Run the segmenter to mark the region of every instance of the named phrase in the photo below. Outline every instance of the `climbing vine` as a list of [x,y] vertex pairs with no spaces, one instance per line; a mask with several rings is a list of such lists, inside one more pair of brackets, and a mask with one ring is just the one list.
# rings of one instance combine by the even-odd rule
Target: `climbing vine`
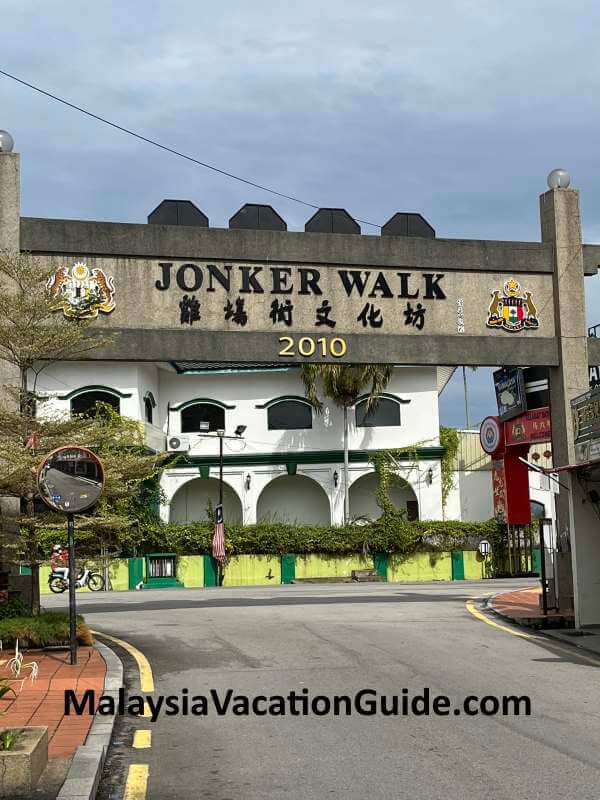
[[[411,462],[412,466],[416,466],[418,459],[418,449],[428,442],[422,441],[403,448],[391,449],[376,452],[369,458],[379,479],[376,494],[377,503],[382,510],[382,515],[404,513],[395,508],[390,498],[390,491],[393,485],[405,485],[405,480],[397,473],[398,461]],[[454,484],[454,464],[459,444],[459,438],[456,429],[445,427],[440,427],[440,445],[445,449],[441,461],[442,508],[444,507],[448,496]]]
[[445,450],[441,460],[442,507],[445,507],[447,498],[454,485],[454,473],[455,459],[458,451],[459,443],[458,431],[453,428],[440,426],[440,444]]

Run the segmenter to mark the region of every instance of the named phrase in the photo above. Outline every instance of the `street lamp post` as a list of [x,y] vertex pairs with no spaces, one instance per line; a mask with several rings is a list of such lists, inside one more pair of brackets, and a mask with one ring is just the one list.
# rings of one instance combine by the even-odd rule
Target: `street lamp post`
[[[224,429],[218,429],[217,433],[219,440],[219,504],[221,507],[221,513],[223,513],[223,442],[225,433]],[[222,586],[223,578],[223,567],[220,561],[218,561],[217,576],[217,580],[218,586]]]

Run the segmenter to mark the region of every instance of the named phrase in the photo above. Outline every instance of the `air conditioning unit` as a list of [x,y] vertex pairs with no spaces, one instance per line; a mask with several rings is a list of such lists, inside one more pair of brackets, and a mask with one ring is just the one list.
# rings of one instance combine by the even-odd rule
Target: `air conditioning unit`
[[184,434],[173,434],[167,438],[167,450],[170,452],[185,452],[189,451],[191,445],[189,436]]

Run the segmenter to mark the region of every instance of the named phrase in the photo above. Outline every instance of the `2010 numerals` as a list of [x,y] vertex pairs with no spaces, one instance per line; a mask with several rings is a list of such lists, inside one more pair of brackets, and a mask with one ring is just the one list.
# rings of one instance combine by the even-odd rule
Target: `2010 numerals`
[[330,356],[334,358],[341,358],[347,353],[347,346],[346,342],[343,338],[337,337],[330,339],[325,337],[321,337],[316,340],[310,337],[301,337],[297,342],[293,337],[287,336],[279,337],[279,341],[282,346],[279,352],[279,356],[292,358],[296,356],[296,348],[298,355],[308,358],[316,354],[322,357]]

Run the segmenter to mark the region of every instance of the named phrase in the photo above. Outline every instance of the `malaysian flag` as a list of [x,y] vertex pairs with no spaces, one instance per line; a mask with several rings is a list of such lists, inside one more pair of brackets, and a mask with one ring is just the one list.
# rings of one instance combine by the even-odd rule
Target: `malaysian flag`
[[212,554],[214,559],[222,565],[226,560],[225,548],[224,531],[223,508],[221,504],[216,506],[215,513],[215,520],[214,533],[212,543]]

